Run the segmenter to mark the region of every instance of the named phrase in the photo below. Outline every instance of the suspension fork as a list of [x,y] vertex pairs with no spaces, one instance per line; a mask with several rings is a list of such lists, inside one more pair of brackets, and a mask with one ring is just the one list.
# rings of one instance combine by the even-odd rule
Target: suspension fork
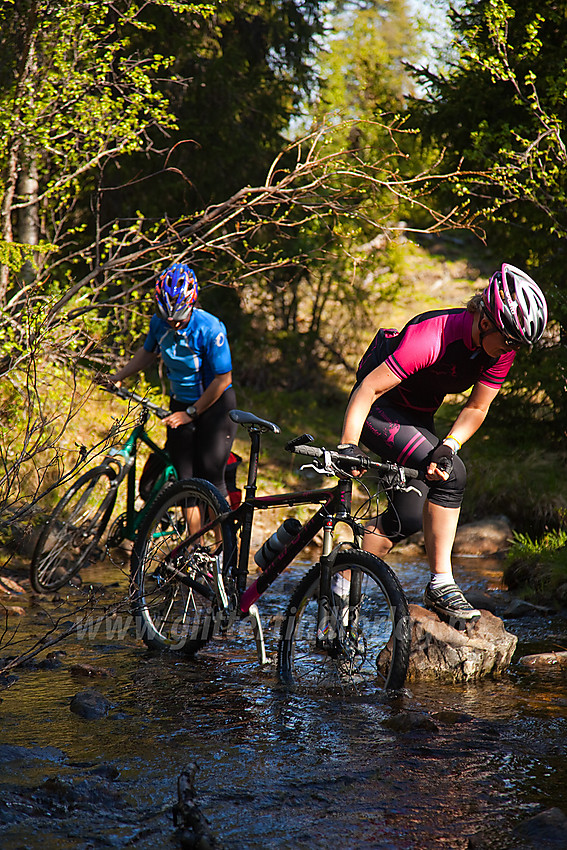
[[334,563],[336,552],[333,548],[333,542],[332,537],[335,524],[338,520],[350,518],[352,491],[352,480],[343,480],[339,482],[337,493],[338,505],[334,515],[326,517],[323,529],[323,547],[320,562],[320,575],[318,609],[318,620],[316,642],[317,647],[324,650],[329,650],[336,646],[336,641],[339,635],[336,614],[336,607],[333,603],[331,587],[331,571]]
[[317,635],[316,640],[317,647],[321,649],[330,649],[337,636],[336,623],[332,623],[331,586],[331,569],[333,560],[331,556],[332,550],[332,536],[334,525],[334,516],[328,516],[323,527],[323,547],[320,562],[320,570]]

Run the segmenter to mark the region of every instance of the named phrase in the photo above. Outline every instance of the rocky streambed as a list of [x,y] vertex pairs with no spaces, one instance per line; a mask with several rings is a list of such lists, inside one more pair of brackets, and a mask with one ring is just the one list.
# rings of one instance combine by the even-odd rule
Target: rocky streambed
[[[229,643],[213,643],[194,660],[148,653],[129,627],[126,611],[41,651],[31,661],[4,676],[0,693],[0,846],[5,850],[68,848],[174,848],[191,846],[191,835],[174,824],[179,777],[195,766],[196,811],[207,821],[209,846],[232,848],[394,848],[398,850],[460,849],[515,850],[566,846],[567,730],[567,679],[562,664],[542,661],[567,649],[566,620],[563,613],[524,605],[501,589],[501,560],[463,555],[457,560],[455,574],[474,602],[502,622],[516,645],[503,673],[465,680],[440,678],[409,680],[407,692],[397,698],[338,700],[295,696],[280,688],[271,666],[259,669],[252,643],[244,633]],[[0,653],[4,659],[21,651],[41,635],[68,628],[88,585],[101,594],[97,604],[108,604],[124,592],[126,577],[119,567],[108,563],[83,576],[84,585],[52,597],[33,597],[21,571],[6,576],[24,591],[0,596],[8,612]],[[391,560],[413,605],[419,606],[427,571],[418,545],[399,550]],[[297,564],[283,575],[261,607],[269,653],[274,651],[276,634],[270,623],[305,565]],[[525,663],[536,654],[541,663]]]

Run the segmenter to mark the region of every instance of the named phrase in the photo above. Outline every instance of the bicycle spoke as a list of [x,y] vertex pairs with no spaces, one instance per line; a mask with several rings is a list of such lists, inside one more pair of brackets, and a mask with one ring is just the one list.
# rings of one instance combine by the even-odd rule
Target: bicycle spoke
[[132,598],[137,627],[143,640],[152,648],[164,648],[193,652],[209,640],[213,633],[216,613],[216,576],[219,562],[226,571],[230,553],[234,553],[236,544],[231,526],[209,525],[215,518],[228,510],[228,505],[211,484],[194,479],[188,482],[175,482],[164,489],[136,540],[132,560]]
[[330,615],[331,637],[322,644],[320,637],[319,608],[319,566],[315,567],[302,581],[292,598],[284,619],[278,654],[280,676],[287,684],[300,689],[321,689],[357,693],[370,689],[401,687],[405,676],[409,647],[408,614],[404,596],[394,576],[385,564],[367,553],[354,552],[336,557],[335,570],[351,575],[357,570],[361,579],[355,602],[349,597],[333,597]]
[[100,542],[113,510],[116,494],[112,486],[113,470],[106,467],[98,467],[82,475],[60,501],[39,536],[30,567],[30,576],[33,588],[39,592],[57,590],[82,568],[99,559],[103,551]]

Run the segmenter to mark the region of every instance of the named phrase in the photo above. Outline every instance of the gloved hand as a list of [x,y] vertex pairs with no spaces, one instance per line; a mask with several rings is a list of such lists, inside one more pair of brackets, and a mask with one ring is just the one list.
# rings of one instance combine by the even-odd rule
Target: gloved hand
[[450,475],[453,470],[453,460],[455,453],[452,448],[448,445],[441,443],[431,452],[429,459],[429,463],[434,463],[440,471]]
[[[367,456],[357,445],[350,443],[340,444],[337,447],[337,451],[340,455],[365,461],[367,460]],[[364,467],[361,463],[361,467],[353,466],[352,469],[364,469]]]

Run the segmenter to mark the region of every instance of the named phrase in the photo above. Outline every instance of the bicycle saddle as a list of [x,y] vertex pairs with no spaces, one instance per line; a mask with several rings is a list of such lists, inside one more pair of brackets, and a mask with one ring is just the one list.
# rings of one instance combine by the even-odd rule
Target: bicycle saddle
[[260,418],[249,412],[233,409],[229,413],[230,418],[236,423],[244,426],[245,427],[254,428],[263,431],[271,431],[274,433],[280,433],[280,429],[276,424]]

